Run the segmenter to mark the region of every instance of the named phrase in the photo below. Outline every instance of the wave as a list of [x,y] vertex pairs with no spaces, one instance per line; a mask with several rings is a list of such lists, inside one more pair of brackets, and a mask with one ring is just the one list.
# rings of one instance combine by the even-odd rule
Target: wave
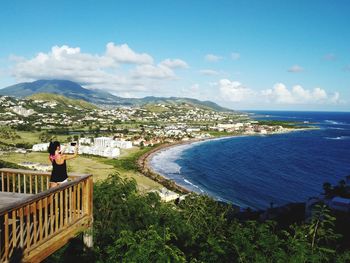
[[338,130],[347,130],[345,128],[335,127],[327,127],[327,129]]
[[325,122],[330,124],[337,125],[347,125],[347,123],[337,121],[331,120],[325,120]]
[[184,179],[184,183],[185,182],[190,185],[194,187],[200,191],[201,193],[205,193],[205,191],[203,190],[198,186],[189,181],[190,180]]
[[339,136],[335,137],[325,137],[325,139],[334,140],[342,140],[349,139],[350,137],[350,136]]

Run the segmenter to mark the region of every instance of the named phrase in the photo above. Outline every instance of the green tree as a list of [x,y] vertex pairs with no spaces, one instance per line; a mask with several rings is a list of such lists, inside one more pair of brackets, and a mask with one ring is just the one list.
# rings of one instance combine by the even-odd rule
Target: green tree
[[169,228],[164,229],[163,233],[158,233],[156,226],[151,226],[145,230],[140,230],[136,232],[128,231],[122,231],[119,239],[115,241],[113,246],[108,247],[109,262],[138,262],[140,263],[157,262],[161,263],[166,262],[186,262],[184,253],[170,242],[172,238],[176,240],[176,236],[170,232]]

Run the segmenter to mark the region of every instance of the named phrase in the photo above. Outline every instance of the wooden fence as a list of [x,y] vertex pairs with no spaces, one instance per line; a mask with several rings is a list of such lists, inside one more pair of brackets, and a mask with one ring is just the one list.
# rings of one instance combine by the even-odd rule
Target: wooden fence
[[0,169],[1,182],[0,197],[1,203],[1,194],[6,195],[10,193],[17,197],[22,197],[4,206],[0,206],[0,222],[1,226],[0,241],[0,262],[8,262],[19,250],[23,255],[24,262],[40,262],[65,244],[78,233],[90,228],[92,223],[93,191],[93,183],[91,175],[70,174],[68,182],[53,188],[49,189],[49,173],[14,169]]

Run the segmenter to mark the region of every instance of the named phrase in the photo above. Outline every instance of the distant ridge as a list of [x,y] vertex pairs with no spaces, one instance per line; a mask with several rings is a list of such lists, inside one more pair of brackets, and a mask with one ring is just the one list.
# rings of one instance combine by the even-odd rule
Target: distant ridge
[[181,104],[185,103],[197,107],[209,109],[216,111],[232,111],[232,110],[222,107],[215,103],[210,101],[202,101],[190,98],[168,97],[158,97],[150,96],[138,99],[139,98],[125,98],[113,95],[107,92],[96,90],[91,90],[84,88],[80,85],[78,83],[67,80],[38,80],[33,82],[28,82],[16,84],[2,89],[0,89],[0,95],[4,95],[22,98],[34,95],[39,93],[52,94],[56,94],[64,96],[68,98],[83,100],[97,105],[134,106],[141,106],[149,104]]

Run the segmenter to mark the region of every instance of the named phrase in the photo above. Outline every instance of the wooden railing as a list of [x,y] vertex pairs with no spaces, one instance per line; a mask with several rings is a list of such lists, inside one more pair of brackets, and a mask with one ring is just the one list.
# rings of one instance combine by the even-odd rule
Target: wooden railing
[[23,254],[23,260],[26,262],[39,262],[67,243],[70,238],[74,237],[77,233],[90,227],[92,223],[92,198],[93,184],[91,175],[86,175],[70,174],[68,182],[53,188],[49,189],[49,173],[24,170],[10,169],[0,169],[1,179],[1,193],[13,193],[21,196],[21,200],[0,208],[0,222],[1,226],[0,241],[0,262],[7,262],[13,256],[14,252],[20,250]]

